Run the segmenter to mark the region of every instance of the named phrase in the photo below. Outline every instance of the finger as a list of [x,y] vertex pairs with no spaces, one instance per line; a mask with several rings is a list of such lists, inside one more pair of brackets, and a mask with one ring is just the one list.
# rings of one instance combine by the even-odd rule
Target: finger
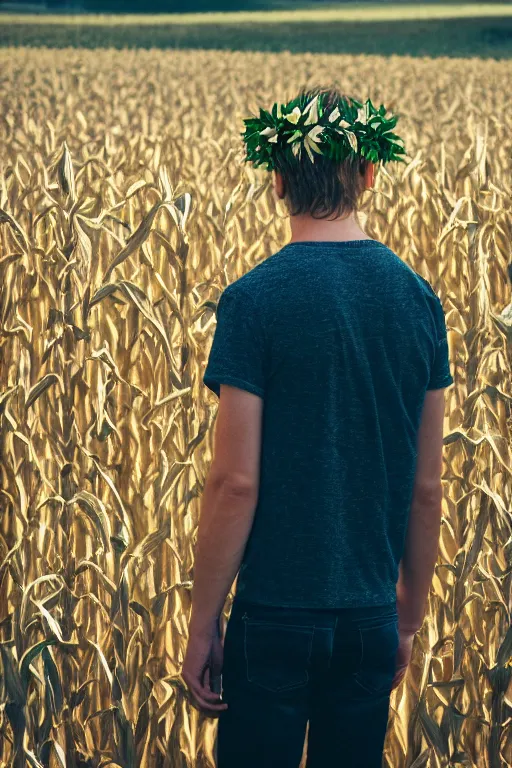
[[205,716],[212,719],[218,719],[222,716],[222,712],[214,711],[200,707],[198,707],[199,712]]
[[199,699],[192,698],[191,701],[192,705],[200,712],[206,716],[212,718],[218,717],[222,714],[222,710],[213,709],[205,704],[203,704]]
[[212,674],[211,684],[210,686],[212,691],[215,693],[220,694],[222,690],[222,676],[220,675],[213,676]]
[[222,657],[213,655],[209,669],[208,681],[206,686],[212,691],[216,693],[220,693],[221,689],[220,687],[223,668],[223,664]]
[[224,654],[224,648],[220,641],[217,638],[213,643],[211,652],[210,663],[215,675],[219,667],[222,667]]
[[223,702],[217,704],[213,704],[205,700],[197,690],[192,690],[190,691],[194,704],[207,714],[214,715],[212,714],[217,714],[227,709],[227,703]]
[[221,701],[220,693],[216,692],[209,688],[195,684],[194,687],[194,691],[198,693],[204,700],[215,704]]
[[218,677],[222,674],[223,666],[223,658],[213,658],[210,668],[210,680]]
[[213,704],[220,702],[220,692],[203,686],[197,677],[191,677],[187,675],[183,677],[184,680],[188,689],[201,697],[204,701],[209,701]]
[[222,690],[222,676],[221,678],[222,667],[219,667],[218,672],[213,670],[213,667],[209,667],[203,683],[202,687],[206,694],[204,695],[212,693],[216,695],[220,695]]

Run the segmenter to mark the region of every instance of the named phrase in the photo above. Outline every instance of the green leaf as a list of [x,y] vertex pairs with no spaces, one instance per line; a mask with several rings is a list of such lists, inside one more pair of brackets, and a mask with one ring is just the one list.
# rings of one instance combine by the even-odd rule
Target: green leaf
[[6,645],[0,642],[0,654],[2,661],[3,678],[5,693],[7,700],[14,703],[19,707],[25,706],[25,693],[20,675],[11,651]]
[[[375,162],[392,160],[401,161],[400,156],[407,153],[396,142],[401,142],[400,137],[391,132],[398,120],[397,114],[386,118],[387,111],[384,105],[377,108],[369,98],[366,102],[368,115],[368,125],[359,121],[357,112],[365,105],[355,99],[343,97],[337,106],[340,112],[340,120],[344,120],[349,124],[347,128],[357,139],[357,146],[350,148],[346,145],[345,138],[326,117],[325,98],[321,93],[317,101],[318,108],[316,125],[321,126],[324,130],[321,142],[315,147],[309,142],[303,146],[310,152],[322,152],[336,162],[340,162],[354,152]],[[295,158],[291,145],[305,133],[305,121],[311,117],[310,113],[302,114],[297,123],[293,126],[283,118],[278,118],[278,113],[288,114],[298,107],[302,113],[309,102],[309,97],[304,94],[282,105],[274,104],[269,112],[260,107],[259,118],[251,118],[244,120],[246,131],[242,136],[246,146],[246,155],[245,160],[253,163],[255,167],[263,166],[270,170],[276,167],[276,158],[284,149],[291,160]],[[277,142],[261,141],[260,133],[267,127],[274,127],[277,132]]]
[[496,666],[504,666],[512,657],[512,625],[508,630],[501,644],[496,657]]
[[24,748],[24,752],[26,757],[29,764],[32,768],[43,768],[42,764],[38,761],[36,757],[32,751],[25,747]]
[[26,651],[22,656],[19,667],[22,686],[25,692],[28,690],[28,686],[30,679],[30,666],[32,662],[43,650],[49,646],[57,644],[57,639],[46,639],[37,643]]
[[42,657],[44,665],[44,672],[46,683],[51,688],[51,693],[52,709],[54,714],[57,715],[61,712],[63,705],[63,693],[58,670],[51,652],[47,646],[42,651]]
[[48,388],[56,383],[60,383],[61,392],[64,391],[63,381],[59,375],[54,373],[49,373],[42,377],[30,390],[27,396],[25,407],[26,409],[30,408],[33,404]]

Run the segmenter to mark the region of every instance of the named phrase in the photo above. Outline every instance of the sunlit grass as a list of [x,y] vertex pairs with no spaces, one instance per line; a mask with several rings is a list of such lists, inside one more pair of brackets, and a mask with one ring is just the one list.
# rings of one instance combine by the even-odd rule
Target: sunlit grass
[[212,455],[216,399],[202,384],[219,295],[226,286],[288,242],[288,222],[277,214],[268,176],[242,162],[239,131],[254,103],[269,106],[306,83],[336,80],[349,92],[381,101],[403,115],[399,124],[409,154],[408,165],[380,169],[374,191],[364,201],[362,217],[367,234],[385,243],[433,285],[445,308],[454,385],[447,390],[443,470],[443,522],[426,619],[415,641],[412,664],[404,684],[392,694],[385,768],[512,765],[508,712],[512,687],[510,614],[510,507],[512,495],[511,348],[509,263],[512,246],[510,62],[201,51],[29,50],[1,49],[0,196],[0,768],[71,766],[165,768],[214,768],[215,721],[205,722],[188,703],[178,675],[186,644],[199,502]]
[[384,21],[445,19],[512,16],[512,5],[505,3],[496,3],[484,5],[480,4],[442,4],[379,5],[362,7],[358,4],[351,4],[337,8],[302,9],[294,11],[275,11],[186,14],[142,14],[126,15],[110,14],[78,15],[58,14],[50,15],[28,14],[6,14],[0,16],[0,23],[15,24],[39,23],[53,25],[57,24],[98,25],[112,24],[119,25],[152,25],[156,23],[177,25],[192,24],[236,24],[249,22],[258,23],[330,22],[351,21],[369,22]]

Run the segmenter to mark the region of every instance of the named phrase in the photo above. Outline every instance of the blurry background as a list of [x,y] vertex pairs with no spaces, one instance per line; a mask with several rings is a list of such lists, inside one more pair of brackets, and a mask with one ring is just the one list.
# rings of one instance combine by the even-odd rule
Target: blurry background
[[[328,2],[324,0],[244,0],[117,0],[0,0],[0,44],[96,47],[134,47],[234,49],[306,52],[398,54],[405,55],[509,57],[512,50],[512,3],[473,2],[444,3],[434,0],[416,3],[398,2]],[[60,14],[56,17],[34,18],[26,14]],[[66,12],[83,14],[73,20],[66,17]],[[93,14],[115,14],[110,18],[98,17]],[[23,17],[12,16],[22,11]]]

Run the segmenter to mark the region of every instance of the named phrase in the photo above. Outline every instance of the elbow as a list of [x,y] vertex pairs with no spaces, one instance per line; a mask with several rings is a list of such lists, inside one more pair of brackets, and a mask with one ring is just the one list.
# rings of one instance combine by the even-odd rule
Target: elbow
[[425,483],[416,482],[413,491],[413,503],[420,505],[430,506],[440,504],[443,497],[443,489],[441,480]]
[[214,491],[225,498],[256,504],[258,493],[258,486],[252,479],[240,474],[220,472],[213,472],[211,477],[211,481]]
[[442,488],[425,488],[420,491],[417,489],[413,497],[411,507],[411,517],[413,521],[415,520],[425,528],[437,528],[440,522],[442,515],[442,503],[443,495]]

